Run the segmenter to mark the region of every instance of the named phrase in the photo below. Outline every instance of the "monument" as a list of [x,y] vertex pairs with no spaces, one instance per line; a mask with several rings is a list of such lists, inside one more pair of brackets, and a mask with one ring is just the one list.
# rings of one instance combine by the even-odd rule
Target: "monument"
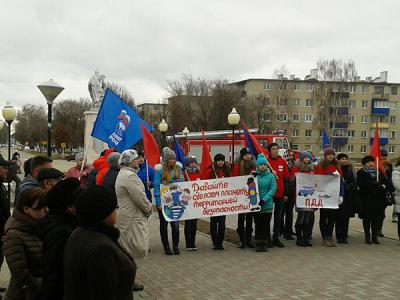
[[[90,79],[88,83],[88,88],[90,96],[92,100],[92,106],[90,110],[84,113],[85,121],[84,144],[87,151],[87,161],[90,163],[98,157],[101,151],[109,147],[107,144],[100,140],[91,136],[93,125],[97,117],[98,111],[104,96],[105,88],[105,75],[101,74],[96,70],[94,75]],[[90,143],[90,145],[87,144]]]

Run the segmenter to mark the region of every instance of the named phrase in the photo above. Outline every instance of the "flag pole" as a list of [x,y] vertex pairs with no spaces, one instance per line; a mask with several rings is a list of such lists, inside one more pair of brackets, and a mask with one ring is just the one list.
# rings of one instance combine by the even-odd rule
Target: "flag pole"
[[88,142],[86,146],[86,148],[84,152],[84,156],[83,161],[80,172],[79,177],[78,179],[80,180],[81,179],[81,175],[83,171],[84,165],[85,167],[85,162],[86,160],[89,147],[89,146],[91,143],[93,139],[93,135],[92,137],[90,134]]
[[376,176],[377,180],[377,183],[379,183],[379,156],[377,156],[376,161],[377,161],[376,165],[377,177]]

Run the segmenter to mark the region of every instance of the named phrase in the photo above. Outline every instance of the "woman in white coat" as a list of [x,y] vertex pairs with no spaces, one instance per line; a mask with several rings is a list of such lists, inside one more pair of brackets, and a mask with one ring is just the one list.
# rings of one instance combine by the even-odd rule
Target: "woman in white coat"
[[[117,177],[115,187],[119,208],[117,226],[120,232],[119,242],[123,249],[133,258],[138,258],[145,257],[149,250],[149,235],[148,218],[152,212],[152,205],[147,198],[145,192],[145,187],[137,174],[139,163],[138,158],[138,154],[136,150],[129,149],[122,152],[118,162],[121,168]],[[140,290],[144,287],[134,283],[133,290]]]
[[395,195],[394,214],[398,216],[398,223],[397,221],[398,227],[398,231],[399,241],[400,239],[400,160],[397,164],[397,166],[393,169],[392,176],[392,182],[395,189]]

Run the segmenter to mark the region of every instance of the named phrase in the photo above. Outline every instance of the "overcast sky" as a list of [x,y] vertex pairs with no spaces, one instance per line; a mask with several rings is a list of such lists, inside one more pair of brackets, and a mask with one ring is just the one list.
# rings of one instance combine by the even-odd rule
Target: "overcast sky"
[[251,1],[205,0],[200,1],[182,0],[157,1],[145,0],[45,0],[2,0],[0,12],[0,107],[8,101],[17,107],[27,103],[45,104],[45,100],[35,85],[52,78],[66,87],[58,99],[88,97],[87,83],[96,68],[109,80],[125,85],[138,102],[159,102],[165,97],[167,80],[178,79],[182,73],[190,73],[194,76],[211,79],[220,78],[236,81],[248,78],[270,78],[274,70],[285,63],[291,74],[304,78],[320,58],[354,59],[360,77],[378,76],[380,71],[387,70],[389,82],[400,82],[399,54],[400,42],[399,1],[315,1],[307,0],[277,1],[255,0]]

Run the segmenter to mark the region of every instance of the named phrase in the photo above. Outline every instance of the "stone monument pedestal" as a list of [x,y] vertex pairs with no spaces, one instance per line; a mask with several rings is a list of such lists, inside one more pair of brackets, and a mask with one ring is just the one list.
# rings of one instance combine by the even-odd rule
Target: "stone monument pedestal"
[[98,140],[97,138],[91,137],[91,133],[93,128],[94,123],[97,117],[98,111],[96,110],[92,110],[84,112],[85,121],[84,142],[84,149],[86,150],[88,144],[91,138],[92,140],[87,151],[87,161],[90,165],[97,157],[98,159],[99,155],[103,150],[108,148],[108,145],[102,141]]

